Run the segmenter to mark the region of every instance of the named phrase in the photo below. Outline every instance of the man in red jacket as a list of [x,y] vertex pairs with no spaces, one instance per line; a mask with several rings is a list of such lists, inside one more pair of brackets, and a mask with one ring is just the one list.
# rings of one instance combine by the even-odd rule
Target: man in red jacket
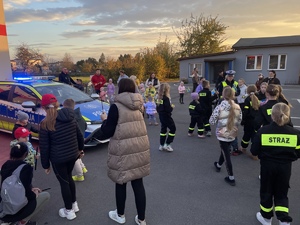
[[95,90],[95,91],[98,95],[100,92],[100,88],[103,87],[106,82],[106,79],[105,78],[101,73],[100,69],[97,69],[95,74],[92,76],[91,81]]

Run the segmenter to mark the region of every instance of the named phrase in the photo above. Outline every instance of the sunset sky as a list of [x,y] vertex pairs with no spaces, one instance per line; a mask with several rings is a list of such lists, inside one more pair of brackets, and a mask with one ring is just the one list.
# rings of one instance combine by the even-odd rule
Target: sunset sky
[[180,27],[181,21],[190,18],[191,14],[198,16],[202,14],[206,17],[211,15],[213,17],[218,16],[219,20],[228,27],[226,31],[226,40],[225,44],[232,45],[241,38],[300,35],[300,0],[294,0],[219,0],[187,0],[183,1],[173,0],[166,1],[158,0],[128,0],[124,1],[116,0],[16,0],[4,0],[4,6],[11,60],[15,56],[15,47],[24,43],[48,55],[55,60],[61,60],[65,53],[69,53],[73,58],[74,62],[91,57],[98,59],[103,51],[106,57],[110,56],[115,58],[122,54],[135,54],[145,47],[153,48],[157,43],[159,39],[165,40],[166,35],[172,42],[178,42],[171,27]]

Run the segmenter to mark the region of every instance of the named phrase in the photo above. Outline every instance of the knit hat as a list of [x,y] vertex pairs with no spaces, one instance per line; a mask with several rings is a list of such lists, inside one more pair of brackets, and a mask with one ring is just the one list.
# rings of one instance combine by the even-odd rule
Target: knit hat
[[43,106],[47,106],[51,104],[52,103],[58,102],[57,101],[56,97],[52,94],[46,94],[42,96],[41,105]]
[[23,127],[19,127],[14,131],[14,135],[16,139],[18,139],[22,137],[23,138],[27,137],[32,133],[30,132],[25,128]]
[[22,142],[19,142],[16,144],[11,148],[10,155],[11,158],[15,158],[17,159],[22,157],[27,151],[28,153],[28,148],[26,143]]
[[199,96],[197,92],[193,92],[192,94],[191,92],[191,96],[192,100],[198,100]]
[[17,112],[17,117],[19,121],[29,120],[28,119],[29,117],[27,113],[20,111]]

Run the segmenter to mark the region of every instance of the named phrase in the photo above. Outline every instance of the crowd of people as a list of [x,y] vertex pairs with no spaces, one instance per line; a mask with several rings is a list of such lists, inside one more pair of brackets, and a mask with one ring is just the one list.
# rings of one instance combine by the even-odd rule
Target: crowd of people
[[[291,172],[291,163],[299,158],[300,132],[292,127],[290,115],[291,105],[284,95],[275,71],[269,71],[269,77],[265,78],[259,73],[257,82],[253,85],[247,85],[244,79],[234,80],[235,70],[220,71],[215,88],[211,91],[210,82],[199,76],[196,68],[193,72],[193,90],[190,95],[191,101],[187,106],[190,117],[187,136],[192,137],[197,124],[197,136],[201,139],[212,136],[211,125],[216,125],[215,135],[220,145],[220,156],[213,164],[215,171],[220,172],[224,163],[228,174],[224,179],[231,187],[236,185],[231,157],[246,153],[255,160],[261,159],[261,168],[259,177],[261,181],[260,196],[260,210],[256,215],[258,221],[264,225],[271,225],[274,210],[280,225],[288,225],[293,221],[288,212],[288,191]],[[96,132],[95,137],[100,140],[110,139],[108,147],[107,175],[115,184],[115,195],[116,209],[109,211],[108,217],[120,224],[124,224],[126,220],[125,213],[126,191],[127,183],[131,182],[135,198],[137,214],[134,219],[137,225],[146,225],[146,194],[142,178],[150,174],[150,146],[145,119],[145,114],[149,125],[161,125],[158,151],[173,152],[171,144],[174,140],[176,132],[176,124],[172,117],[172,113],[175,107],[172,103],[169,84],[160,82],[152,72],[145,83],[138,83],[136,76],[127,76],[123,70],[119,71],[120,75],[117,83],[119,92],[115,94],[115,87],[111,78],[106,83],[106,79],[98,69],[91,80],[95,91],[101,98],[101,92],[107,87],[105,93],[108,97],[111,105],[108,114],[104,112],[100,115],[103,123],[100,129]],[[59,216],[70,220],[75,219],[79,208],[76,198],[76,181],[84,181],[84,174],[88,171],[82,161],[84,144],[84,131],[87,127],[78,108],[74,110],[75,104],[72,99],[68,99],[63,102],[63,108],[59,109],[59,104],[55,96],[51,94],[44,94],[42,98],[41,105],[46,113],[45,119],[41,122],[39,131],[28,124],[28,114],[20,111],[13,132],[14,139],[11,143],[10,159],[1,168],[1,183],[23,164],[20,174],[20,179],[26,190],[26,195],[28,202],[21,211],[13,215],[0,215],[4,223],[33,224],[30,220],[50,198],[49,193],[32,186],[33,170],[39,157],[47,175],[52,169],[60,185],[62,198],[64,206],[58,210]],[[190,91],[185,86],[183,81],[178,84],[179,103],[184,105],[184,94]],[[40,153],[34,149],[30,142],[31,132],[39,133],[39,143]],[[243,126],[243,133],[242,140],[238,142],[237,136],[239,125]],[[71,85],[73,79],[62,78]],[[155,117],[158,113],[159,120]],[[246,150],[250,145],[250,151]]]

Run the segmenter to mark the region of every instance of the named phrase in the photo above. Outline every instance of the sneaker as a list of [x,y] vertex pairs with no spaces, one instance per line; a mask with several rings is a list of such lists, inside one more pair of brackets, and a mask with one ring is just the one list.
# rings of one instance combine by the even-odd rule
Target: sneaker
[[188,133],[189,138],[190,137],[193,136],[193,133]]
[[153,123],[149,122],[149,126],[153,125],[151,124]]
[[109,211],[109,216],[110,218],[118,223],[123,224],[126,222],[125,216],[124,215],[120,216],[118,215],[117,210],[113,210],[115,211]]
[[263,225],[271,225],[272,219],[271,217],[271,219],[267,219],[262,216],[260,212],[257,212],[256,217],[259,222]]
[[82,174],[81,176],[75,175],[76,176],[72,176],[72,179],[75,181],[84,181],[84,177]]
[[239,151],[243,152],[241,153],[246,153],[247,151],[247,149],[242,147],[243,146],[240,146]]
[[206,135],[207,137],[211,137],[212,133],[211,135],[211,131],[207,131]]
[[217,163],[218,165],[218,162],[214,162],[214,167],[215,165],[216,172],[220,172],[221,168],[222,167],[218,167]]
[[279,221],[279,225],[290,225],[290,223],[288,222],[283,222]]
[[73,209],[75,213],[80,211],[79,210],[79,209],[77,201],[76,200],[73,204],[72,202],[72,209]]
[[243,152],[239,150],[235,149],[237,150],[232,151],[231,155],[232,154],[234,156],[238,156],[242,154]]
[[76,215],[73,209],[69,210],[68,210],[65,208],[61,208],[59,211],[59,216],[65,218],[69,219],[67,220],[72,220],[76,218]]
[[253,156],[251,153],[250,157],[251,159],[257,161],[258,160],[258,156]]
[[164,150],[169,152],[173,152],[173,149],[170,144],[165,144],[164,146]]
[[225,182],[226,182],[232,186],[235,186],[235,180],[230,180],[228,176],[224,178]]
[[158,126],[158,123],[153,124],[156,126]]
[[205,138],[205,135],[198,135],[198,138]]
[[82,169],[83,173],[87,173],[89,171],[85,168],[87,167],[83,167]]
[[159,147],[159,151],[161,151],[165,150],[163,145],[160,145]]
[[144,220],[145,221],[140,221],[138,218],[138,214],[137,216],[136,214],[135,219],[136,224],[141,225],[146,225],[146,221]]

